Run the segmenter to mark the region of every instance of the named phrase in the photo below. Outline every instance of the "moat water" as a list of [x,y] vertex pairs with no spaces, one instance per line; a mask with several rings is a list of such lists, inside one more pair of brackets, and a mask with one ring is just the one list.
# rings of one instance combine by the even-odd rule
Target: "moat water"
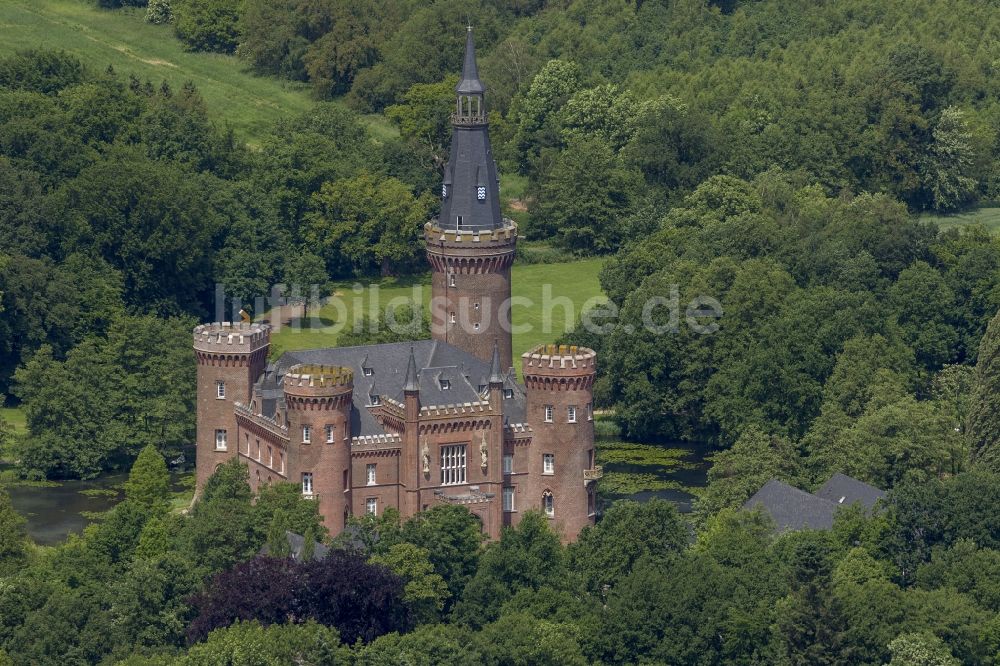
[[[15,510],[27,519],[27,533],[39,545],[53,545],[63,542],[70,534],[82,532],[84,528],[95,520],[97,515],[110,509],[122,499],[127,474],[120,473],[89,480],[78,480],[58,482],[54,485],[41,486],[12,484],[6,487]],[[173,488],[174,492],[182,490],[181,475],[172,473]]]
[[[31,538],[40,545],[53,545],[62,542],[72,533],[78,533],[95,520],[95,515],[108,510],[122,499],[122,486],[127,478],[127,474],[114,474],[91,480],[79,481],[66,481],[50,486],[13,485],[8,487],[14,509],[27,519],[27,531]],[[605,472],[648,475],[678,487],[664,490],[642,490],[629,494],[602,494],[602,504],[606,506],[616,499],[631,499],[642,502],[657,498],[673,502],[683,514],[690,511],[694,495],[683,489],[698,488],[705,486],[708,464],[705,460],[706,449],[695,445],[674,442],[662,444],[665,448],[682,449],[687,453],[679,460],[682,464],[665,469],[661,466],[625,463],[608,463],[604,465]],[[180,490],[179,475],[174,473],[175,490]]]

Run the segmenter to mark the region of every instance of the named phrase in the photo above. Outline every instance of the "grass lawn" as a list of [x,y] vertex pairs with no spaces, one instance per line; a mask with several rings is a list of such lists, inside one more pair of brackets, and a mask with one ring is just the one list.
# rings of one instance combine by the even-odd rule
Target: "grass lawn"
[[946,215],[939,215],[927,213],[920,216],[921,221],[934,222],[943,230],[974,224],[982,224],[993,234],[1000,232],[1000,207],[983,207],[966,212]]
[[26,427],[26,421],[24,413],[20,408],[0,408],[0,418],[13,426],[15,431],[19,433],[25,431]]
[[[512,315],[514,324],[513,347],[515,358],[537,344],[554,341],[573,325],[584,303],[591,299],[604,300],[597,277],[604,259],[594,258],[565,263],[549,264],[515,265],[513,269],[513,296],[530,299],[532,305],[513,304]],[[272,335],[272,355],[277,356],[288,350],[336,346],[338,322],[354,323],[357,312],[381,311],[392,299],[413,300],[420,298],[426,306],[430,299],[430,274],[405,280],[388,279],[376,283],[377,289],[365,287],[356,292],[352,283],[337,284],[335,303],[325,305],[318,314],[296,326],[282,328]],[[546,323],[544,315],[546,302],[551,304],[552,317]],[[528,329],[521,332],[518,327]]]
[[[232,56],[185,51],[170,26],[152,25],[144,21],[144,9],[101,10],[90,0],[0,0],[0,56],[31,47],[61,49],[76,56],[93,69],[103,71],[110,64],[121,74],[132,73],[157,85],[165,78],[176,90],[187,81],[193,81],[205,99],[213,119],[229,124],[240,137],[252,144],[262,131],[279,117],[304,111],[315,105],[305,85],[276,78],[255,76],[247,70],[245,63]],[[378,115],[366,117],[375,138],[382,138],[397,133],[393,125]]]

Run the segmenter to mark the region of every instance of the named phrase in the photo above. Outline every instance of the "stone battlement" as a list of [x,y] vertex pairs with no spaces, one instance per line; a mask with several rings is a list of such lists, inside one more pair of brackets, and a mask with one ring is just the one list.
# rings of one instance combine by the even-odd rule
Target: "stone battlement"
[[544,344],[538,346],[522,355],[524,374],[544,373],[548,370],[561,369],[589,369],[593,372],[596,362],[596,352],[590,348],[565,345]]
[[264,324],[237,322],[218,322],[196,326],[193,333],[195,351],[222,353],[249,353],[270,345],[270,326]]
[[442,229],[435,220],[425,223],[425,237],[429,244],[429,248],[435,245],[447,245],[458,244],[462,246],[477,247],[486,247],[495,246],[499,249],[513,244],[517,237],[517,225],[512,220],[504,218],[504,228],[489,230],[468,230],[462,231],[451,229]]
[[353,386],[353,370],[347,367],[303,364],[292,366],[284,376],[284,385],[286,390],[290,387],[306,387],[317,388]]

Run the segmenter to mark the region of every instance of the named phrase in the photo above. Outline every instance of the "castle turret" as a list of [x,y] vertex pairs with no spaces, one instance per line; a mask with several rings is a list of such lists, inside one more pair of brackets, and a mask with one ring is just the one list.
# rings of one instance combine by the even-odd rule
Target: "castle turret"
[[490,361],[493,343],[497,339],[504,368],[512,364],[510,321],[511,269],[517,237],[516,224],[500,215],[499,182],[490,143],[484,99],[485,88],[479,79],[471,27],[468,32],[462,76],[456,88],[456,107],[452,119],[453,131],[450,155],[443,178],[441,212],[438,219],[424,225],[428,259],[432,268],[432,336],[463,349],[485,361]]
[[317,501],[326,526],[333,535],[342,530],[351,505],[350,491],[351,487],[350,457],[351,453],[351,417],[353,386],[353,370],[344,367],[316,365],[295,365],[283,377],[283,387],[287,412],[289,443],[289,480],[301,483],[304,496]]
[[529,473],[524,488],[519,490],[520,506],[525,509],[540,508],[552,521],[564,540],[574,540],[584,526],[593,524],[595,509],[595,482],[602,472],[594,463],[594,426],[592,418],[592,390],[596,369],[596,353],[587,347],[542,345],[522,355],[522,366],[527,394],[527,418],[534,432],[528,455]]
[[201,325],[194,329],[193,342],[197,360],[197,424],[196,447],[196,486],[198,493],[218,466],[237,454],[238,446],[234,402],[249,404],[252,386],[264,371],[269,350],[270,327],[260,324],[227,322]]

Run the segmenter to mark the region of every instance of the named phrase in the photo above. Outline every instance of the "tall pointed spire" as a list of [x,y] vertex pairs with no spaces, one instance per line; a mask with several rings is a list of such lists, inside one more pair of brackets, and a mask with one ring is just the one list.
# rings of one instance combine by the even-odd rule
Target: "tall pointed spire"
[[491,364],[490,373],[488,381],[491,384],[502,384],[504,380],[498,344],[497,340],[494,338],[494,343]]
[[419,384],[413,346],[411,345],[409,357],[404,384],[403,392],[412,392],[419,391]]
[[472,27],[468,25],[465,54],[461,79],[456,87],[456,92],[460,94],[484,94],[485,88],[479,78]]

